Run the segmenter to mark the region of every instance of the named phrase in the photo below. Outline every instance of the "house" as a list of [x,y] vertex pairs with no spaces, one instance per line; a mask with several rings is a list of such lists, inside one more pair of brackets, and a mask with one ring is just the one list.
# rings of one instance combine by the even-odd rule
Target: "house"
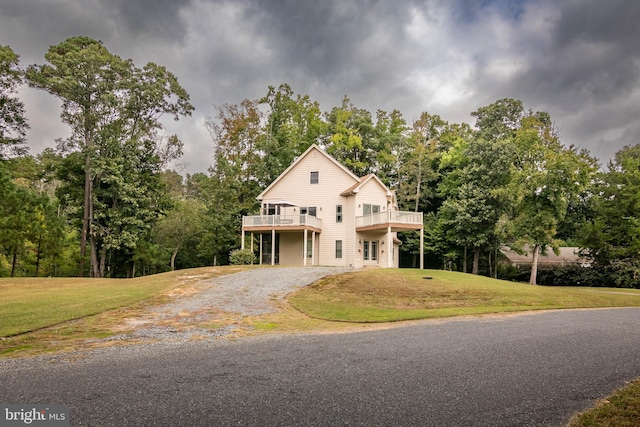
[[261,211],[256,215],[243,217],[242,234],[242,250],[248,243],[254,251],[254,243],[258,246],[260,264],[344,266],[363,267],[375,266],[389,268],[399,266],[399,248],[398,231],[419,230],[423,242],[423,216],[421,212],[403,212],[398,210],[395,193],[387,188],[381,180],[373,174],[362,177],[358,177],[332,157],[314,144],[301,155],[274,181],[256,198],[261,201]]
[[[578,247],[560,247],[558,255],[557,255],[549,248],[544,255],[539,253],[538,266],[556,266],[573,265],[588,266],[589,264],[587,260],[580,256]],[[531,266],[532,262],[532,257],[531,250],[527,247],[524,248],[525,252],[523,254],[519,254],[512,250],[506,247],[501,250],[509,265],[518,266]]]

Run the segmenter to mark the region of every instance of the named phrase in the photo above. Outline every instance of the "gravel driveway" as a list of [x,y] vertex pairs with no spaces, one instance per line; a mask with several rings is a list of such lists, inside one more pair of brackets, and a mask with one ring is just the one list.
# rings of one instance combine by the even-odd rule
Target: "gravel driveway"
[[[326,276],[354,271],[354,268],[332,267],[284,267],[282,268],[260,268],[200,281],[194,286],[190,295],[180,297],[168,304],[151,308],[150,312],[143,317],[128,319],[127,326],[136,330],[131,334],[111,337],[107,340],[120,340],[132,337],[136,339],[164,339],[181,340],[200,339],[227,335],[238,329],[237,323],[244,317],[261,315],[276,311],[276,304],[292,291],[308,285]],[[200,327],[204,323],[216,324],[221,322],[225,325],[220,327],[208,328]]]

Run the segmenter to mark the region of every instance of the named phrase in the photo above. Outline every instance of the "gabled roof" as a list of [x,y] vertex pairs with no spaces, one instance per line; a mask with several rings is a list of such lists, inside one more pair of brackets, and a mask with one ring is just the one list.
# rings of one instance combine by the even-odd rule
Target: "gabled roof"
[[323,150],[319,148],[316,144],[312,144],[307,150],[296,159],[292,163],[286,170],[282,173],[264,190],[255,198],[258,200],[262,200],[265,194],[272,188],[285,176],[304,158],[314,151],[324,156],[356,181],[356,184],[360,183],[361,178],[359,178],[343,165]]
[[389,197],[393,195],[393,194],[379,178],[374,174],[370,174],[358,179],[360,181],[356,183],[341,193],[341,196],[347,196],[354,195],[359,192],[360,189],[368,182],[373,179],[383,188],[384,188],[386,192]]
[[[538,265],[557,265],[578,264],[582,264],[586,261],[581,258],[578,247],[559,247],[559,253],[557,256],[550,248],[545,255],[539,253]],[[519,254],[508,248],[504,247],[501,250],[509,262],[514,265],[530,265],[532,262],[532,257],[531,250],[528,246],[524,248],[525,252],[524,254]]]

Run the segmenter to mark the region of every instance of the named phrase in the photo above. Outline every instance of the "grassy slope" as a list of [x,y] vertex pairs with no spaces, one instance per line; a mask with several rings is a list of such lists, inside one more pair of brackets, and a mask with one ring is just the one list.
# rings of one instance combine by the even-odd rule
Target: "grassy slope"
[[0,337],[12,336],[72,320],[135,304],[150,298],[156,298],[197,276],[201,278],[214,276],[224,269],[204,268],[172,272],[132,279],[51,278],[0,278]]
[[[328,278],[289,297],[292,305],[314,317],[337,320],[363,322],[376,322],[452,316],[458,315],[558,308],[640,306],[640,290],[540,287],[493,280],[488,278],[441,271],[397,270],[372,270]],[[186,270],[134,279],[113,279],[35,278],[0,279],[0,338],[102,313],[106,314],[119,307],[130,307],[148,300],[159,302],[169,290],[190,285],[192,281],[235,272],[238,268],[225,267]],[[640,384],[636,382],[607,399],[592,410],[573,419],[571,426],[592,426],[637,425],[640,421]],[[16,343],[11,337],[0,346],[0,354],[13,354],[36,347],[36,354],[48,349],[43,340],[60,340],[67,336],[72,344],[78,339],[105,334],[105,325],[119,321],[118,314],[108,317],[73,325],[64,324],[54,331],[37,334],[27,334]],[[305,329],[312,330],[320,325],[316,321],[289,313],[275,315],[276,323],[267,325],[286,331],[288,324],[296,323],[292,330]]]
[[548,309],[640,306],[640,290],[533,286],[453,272],[430,270],[386,270],[370,270],[348,274],[335,278],[327,278],[290,296],[289,301],[295,308],[312,317],[328,320],[354,322],[382,322],[478,314]]

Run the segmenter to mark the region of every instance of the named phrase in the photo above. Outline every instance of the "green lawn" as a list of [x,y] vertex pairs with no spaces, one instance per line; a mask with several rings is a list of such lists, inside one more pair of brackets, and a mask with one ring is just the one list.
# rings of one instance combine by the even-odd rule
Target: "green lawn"
[[640,306],[640,290],[596,288],[534,286],[460,273],[435,270],[384,269],[362,271],[325,279],[311,286],[302,289],[288,298],[292,306],[311,317],[334,321],[357,322],[384,322],[506,312],[553,309]]
[[0,337],[7,337],[62,323],[71,320],[102,313],[106,311],[129,306],[151,298],[155,298],[176,287],[193,275],[214,275],[212,268],[185,270],[132,279],[52,278],[0,278]]
[[[376,269],[328,277],[289,296],[289,303],[298,310],[316,319],[346,322],[383,322],[529,310],[640,306],[640,290],[533,286],[453,272],[429,270]],[[186,270],[133,279],[29,278],[0,278],[0,337],[9,337],[55,325],[60,326],[50,333],[25,334],[15,338],[3,338],[0,354],[38,354],[44,351],[55,351],[65,347],[49,347],[48,341],[59,341],[68,336],[70,340],[110,334],[107,321],[104,316],[112,317],[115,323],[120,318],[109,310],[134,306],[141,302],[151,300],[159,303],[170,290],[187,286],[194,281],[237,271],[243,267],[212,267]],[[640,384],[636,382],[607,399],[592,410],[573,419],[571,426],[640,426]],[[80,318],[85,318],[103,313],[101,320],[94,325],[92,321],[70,326],[64,322]],[[300,318],[289,315],[280,318],[279,322],[300,322]],[[275,323],[262,323],[264,329],[279,329],[282,325]]]

